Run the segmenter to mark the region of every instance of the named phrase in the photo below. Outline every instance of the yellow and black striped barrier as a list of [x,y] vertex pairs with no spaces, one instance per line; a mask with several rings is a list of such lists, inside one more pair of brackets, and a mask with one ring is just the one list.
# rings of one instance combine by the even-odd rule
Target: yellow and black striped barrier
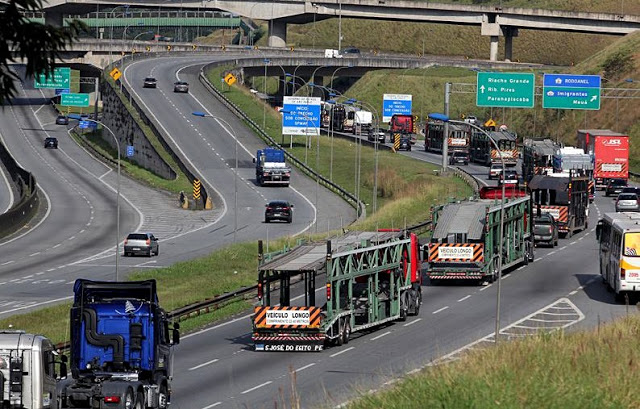
[[199,179],[194,179],[193,184],[193,196],[194,200],[200,199],[201,196],[200,192],[201,188],[201,183]]
[[394,143],[393,148],[394,146],[394,151],[395,151],[399,150],[400,146],[401,135],[399,133],[395,133],[394,136]]

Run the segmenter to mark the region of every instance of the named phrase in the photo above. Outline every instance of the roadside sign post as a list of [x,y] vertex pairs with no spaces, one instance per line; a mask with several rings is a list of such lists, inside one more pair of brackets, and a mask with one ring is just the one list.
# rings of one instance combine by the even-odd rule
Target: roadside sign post
[[533,108],[535,101],[535,74],[531,73],[510,73],[488,72],[478,72],[477,76],[476,105],[480,107],[498,107],[521,108]]
[[70,88],[71,67],[60,67],[54,69],[52,75],[48,76],[45,74],[39,74],[35,76],[34,83],[34,88],[61,89],[66,89]]
[[383,105],[382,122],[389,122],[394,114],[405,115],[411,115],[412,111],[412,95],[408,94],[383,94]]
[[85,107],[89,107],[89,94],[83,93],[69,93],[65,94],[61,94],[61,106]]
[[578,75],[556,74],[544,74],[543,87],[543,108],[569,109],[596,110],[600,110],[601,88],[601,77],[597,75]]
[[126,156],[129,157],[129,158],[134,156],[135,150],[133,145],[127,145],[126,150]]

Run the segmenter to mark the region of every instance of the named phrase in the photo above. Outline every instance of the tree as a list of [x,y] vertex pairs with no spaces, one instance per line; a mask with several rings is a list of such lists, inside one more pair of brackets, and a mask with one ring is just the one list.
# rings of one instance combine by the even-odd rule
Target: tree
[[30,21],[24,16],[24,12],[42,12],[42,0],[10,0],[0,8],[0,104],[10,100],[16,93],[15,81],[19,81],[19,75],[10,68],[12,64],[21,63],[25,64],[27,78],[42,73],[52,74],[56,58],[78,35],[87,26],[76,20],[72,21],[67,28],[57,27]]

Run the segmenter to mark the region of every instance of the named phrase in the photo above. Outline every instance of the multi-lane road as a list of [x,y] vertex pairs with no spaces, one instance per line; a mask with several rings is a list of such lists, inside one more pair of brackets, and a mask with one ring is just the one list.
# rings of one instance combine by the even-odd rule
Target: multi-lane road
[[[419,316],[357,336],[347,345],[312,354],[258,353],[251,349],[249,312],[185,337],[176,349],[172,406],[184,409],[198,408],[275,407],[298,399],[303,407],[337,404],[380,386],[392,378],[419,368],[442,356],[481,339],[490,340],[495,326],[496,286],[459,285],[430,287],[427,282],[422,290],[424,303]],[[133,269],[166,264],[200,255],[233,241],[234,230],[239,241],[293,234],[318,226],[336,228],[341,216],[345,222],[354,218],[354,210],[323,188],[314,204],[316,183],[295,172],[291,188],[261,188],[254,183],[252,155],[263,144],[210,95],[197,79],[200,68],[212,57],[144,59],[126,68],[124,77],[135,97],[203,179],[220,196],[218,209],[199,225],[191,224],[179,231],[171,231],[159,221],[156,227],[164,230],[161,255],[153,262],[123,259],[122,275]],[[30,233],[0,245],[0,296],[0,314],[8,315],[22,308],[69,297],[75,277],[113,279],[115,202],[113,171],[96,161],[70,140],[65,129],[48,124],[54,115],[46,108],[41,108],[40,92],[25,85],[20,97],[31,99],[1,112],[0,119],[6,144],[21,165],[36,175],[49,204]],[[563,240],[556,249],[537,248],[535,262],[506,274],[502,283],[502,325],[505,335],[523,332],[531,326],[582,328],[623,315],[626,307],[616,304],[598,280],[596,243],[592,229]],[[122,234],[145,226],[152,230],[160,206],[138,198],[141,188],[128,181],[122,204]],[[293,224],[262,224],[264,203],[278,197],[297,204]],[[590,213],[590,226],[594,226],[601,212],[613,210],[612,200],[598,195]],[[402,154],[424,161],[440,163],[440,156],[423,152],[418,148]],[[60,139],[60,150],[43,150],[41,142],[47,132]],[[173,94],[173,83],[178,79],[190,82],[190,94]],[[142,79],[151,74],[158,79],[158,89],[142,89]],[[467,171],[485,180],[488,168],[469,164]],[[208,112],[213,118],[192,117],[194,111]],[[566,312],[564,322],[552,318]],[[235,169],[236,142],[239,166]],[[2,304],[6,301],[30,305]]]

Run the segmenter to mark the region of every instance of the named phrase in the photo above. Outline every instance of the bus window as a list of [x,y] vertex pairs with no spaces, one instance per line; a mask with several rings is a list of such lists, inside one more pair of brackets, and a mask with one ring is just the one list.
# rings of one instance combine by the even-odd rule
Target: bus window
[[640,232],[631,232],[624,235],[624,256],[640,256]]

